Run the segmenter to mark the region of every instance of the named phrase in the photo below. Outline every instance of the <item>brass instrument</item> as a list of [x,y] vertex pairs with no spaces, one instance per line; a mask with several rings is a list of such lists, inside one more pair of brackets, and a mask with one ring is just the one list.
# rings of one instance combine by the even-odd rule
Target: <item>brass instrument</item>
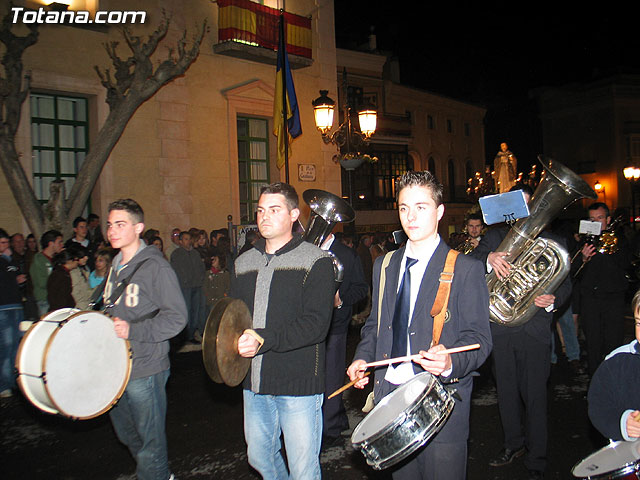
[[516,326],[526,323],[539,309],[533,302],[537,296],[554,291],[570,271],[569,253],[555,241],[536,237],[557,214],[576,200],[586,197],[596,199],[597,195],[585,181],[562,164],[549,158],[538,156],[539,160],[545,170],[545,174],[529,202],[530,216],[518,220],[496,250],[508,254],[503,258],[511,264],[510,274],[501,280],[494,271],[487,275],[487,281],[490,297],[490,321],[508,326]]
[[[304,201],[309,205],[311,212],[304,237],[305,240],[319,247],[329,235],[337,222],[348,223],[355,219],[355,212],[351,206],[341,198],[331,193],[317,189],[309,189],[302,193]],[[326,251],[332,258],[336,282],[342,282],[344,275],[344,266],[332,252]]]
[[[618,238],[616,234],[616,229],[621,225],[624,220],[624,216],[619,216],[610,223],[604,231],[598,236],[589,235],[580,245],[577,251],[571,259],[571,264],[575,261],[581,253],[584,245],[589,243],[593,244],[598,253],[609,255],[616,253],[619,249],[618,244]],[[583,262],[575,273],[573,278],[577,278],[586,263],[593,257],[589,257],[586,262],[584,260]]]
[[473,238],[467,234],[465,240],[459,244],[458,245],[455,249],[460,252],[466,255],[473,251],[476,247],[473,242]]
[[595,243],[596,249],[599,253],[608,255],[616,253],[619,249],[618,244],[618,238],[616,234],[616,229],[621,225],[624,220],[624,216],[619,216],[602,232],[598,238],[598,241]]

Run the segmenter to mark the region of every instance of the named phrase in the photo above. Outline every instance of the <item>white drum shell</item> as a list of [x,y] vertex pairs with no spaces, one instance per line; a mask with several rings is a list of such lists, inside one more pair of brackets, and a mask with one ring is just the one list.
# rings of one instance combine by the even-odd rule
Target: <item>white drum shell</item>
[[106,412],[119,399],[127,385],[131,369],[131,353],[128,342],[116,336],[111,319],[98,312],[84,312],[74,309],[61,309],[48,314],[30,328],[21,341],[16,358],[16,367],[18,375],[18,384],[26,397],[37,407],[46,412],[79,419],[89,419]]
[[442,427],[450,415],[455,403],[448,391],[444,388],[437,378],[426,371],[417,375],[383,398],[376,406],[360,423],[354,430],[351,439],[353,447],[361,450],[368,464],[377,470],[387,468],[403,460],[429,441]]
[[595,452],[576,464],[571,471],[575,477],[587,480],[602,480],[633,479],[640,478],[640,441],[626,442],[628,441],[617,441],[610,444]]

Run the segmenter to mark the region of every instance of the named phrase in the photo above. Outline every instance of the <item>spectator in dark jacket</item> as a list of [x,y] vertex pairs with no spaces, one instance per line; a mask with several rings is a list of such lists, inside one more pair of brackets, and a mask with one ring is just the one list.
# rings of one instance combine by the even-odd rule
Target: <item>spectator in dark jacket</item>
[[25,282],[26,278],[14,256],[9,246],[9,236],[5,230],[0,229],[0,398],[5,398],[12,395],[12,390],[15,386],[15,379],[13,373],[13,367],[20,337],[18,327],[23,318],[23,310],[19,285]]
[[72,244],[70,247],[62,251],[53,258],[54,264],[53,270],[47,280],[47,296],[50,312],[63,308],[75,308],[76,302],[72,293],[72,281],[70,272],[78,266],[79,261],[78,254]]

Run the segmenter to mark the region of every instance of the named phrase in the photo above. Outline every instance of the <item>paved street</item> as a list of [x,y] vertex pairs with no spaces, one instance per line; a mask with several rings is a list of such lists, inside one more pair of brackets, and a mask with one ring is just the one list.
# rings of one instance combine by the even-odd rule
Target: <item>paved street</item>
[[[66,479],[70,480],[133,479],[134,464],[125,448],[116,440],[107,415],[91,420],[77,422],[39,412],[19,394],[0,403],[0,470],[4,479]],[[172,354],[172,374],[168,384],[168,424],[167,428],[171,466],[179,479],[256,479],[260,477],[247,465],[243,437],[241,389],[216,384],[205,374],[200,350]],[[548,479],[571,479],[570,469],[575,463],[606,443],[590,426],[586,414],[587,377],[583,375],[573,378],[566,363],[562,361],[553,369],[549,389],[550,434]],[[499,480],[526,478],[526,471],[520,458],[507,467],[493,468],[486,464],[500,449],[502,440],[495,391],[489,369],[485,365],[477,378],[473,400],[468,470],[468,480],[492,479]],[[351,448],[349,437],[344,436],[344,446],[331,447],[322,453],[323,479],[390,479],[386,472],[375,472],[367,466],[362,455]],[[363,417],[361,410],[365,393],[351,389],[345,394],[351,423],[354,427]],[[357,329],[351,329],[349,345],[352,350],[357,338]]]

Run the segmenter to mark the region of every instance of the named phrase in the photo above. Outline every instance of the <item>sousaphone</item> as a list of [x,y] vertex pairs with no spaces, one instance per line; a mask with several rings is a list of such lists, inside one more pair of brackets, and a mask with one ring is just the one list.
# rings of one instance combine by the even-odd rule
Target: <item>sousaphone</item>
[[[336,223],[348,223],[354,221],[355,217],[355,211],[351,206],[341,198],[329,192],[317,189],[309,189],[303,192],[303,199],[309,206],[311,211],[304,238],[307,241],[317,246],[321,246],[324,241],[332,231]],[[326,252],[331,256],[333,263],[336,282],[342,282],[344,275],[344,267],[332,252]]]

